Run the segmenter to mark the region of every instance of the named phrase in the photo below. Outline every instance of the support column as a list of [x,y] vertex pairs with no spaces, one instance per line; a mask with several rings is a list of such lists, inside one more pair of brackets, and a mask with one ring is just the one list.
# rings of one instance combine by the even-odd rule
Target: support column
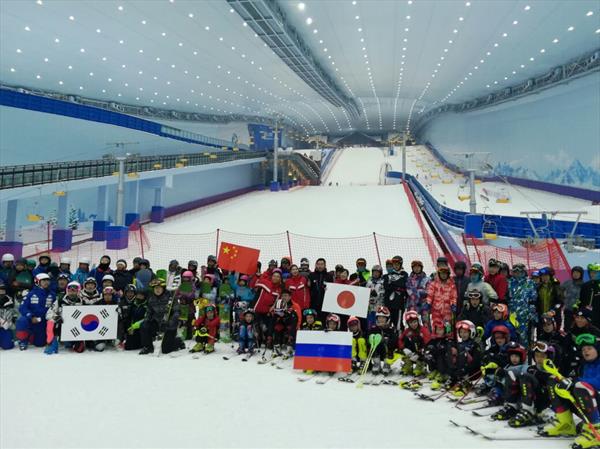
[[139,181],[131,181],[126,184],[125,193],[125,210],[127,211],[125,214],[125,226],[132,230],[139,230],[140,223],[139,204]]
[[163,187],[158,187],[154,189],[154,204],[152,207],[150,216],[151,222],[156,223],[160,223],[164,221],[165,213],[165,209],[163,205]]
[[0,254],[10,253],[16,258],[22,258],[22,253],[23,243],[17,240],[18,231],[17,227],[18,205],[18,200],[15,199],[7,201],[7,208],[5,226],[5,240],[0,242]]
[[270,190],[274,192],[280,190],[280,185],[278,179],[278,122],[276,121],[274,132],[273,145],[273,179],[270,186]]
[[72,246],[72,230],[68,228],[67,223],[68,213],[67,208],[68,198],[68,194],[64,192],[64,195],[58,197],[57,218],[57,223],[55,229],[52,230],[52,250],[56,252],[62,252],[70,250]]
[[107,185],[102,185],[98,186],[97,197],[96,218],[93,222],[93,235],[92,237],[94,241],[106,241],[106,228],[111,224],[107,219]]

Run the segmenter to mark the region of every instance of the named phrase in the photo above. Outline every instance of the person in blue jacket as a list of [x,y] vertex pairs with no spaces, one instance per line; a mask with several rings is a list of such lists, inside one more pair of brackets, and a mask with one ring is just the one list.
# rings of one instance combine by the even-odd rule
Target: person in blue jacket
[[51,260],[50,256],[46,254],[43,254],[39,256],[38,261],[38,265],[34,268],[32,272],[32,276],[35,278],[36,275],[42,273],[48,273],[50,267],[51,261]]
[[82,287],[85,282],[90,276],[90,259],[86,257],[81,257],[78,262],[78,267],[72,277],[72,281],[77,281]]
[[510,341],[518,341],[517,333],[515,328],[511,322],[509,321],[508,308],[505,304],[501,303],[495,303],[492,308],[493,315],[493,319],[487,322],[484,331],[484,340],[490,337],[492,333],[492,329],[497,326],[501,325],[506,326],[510,332]]
[[583,360],[579,370],[579,376],[573,378],[554,376],[549,391],[552,407],[555,414],[554,421],[543,428],[540,433],[546,436],[576,436],[577,428],[573,420],[573,408],[583,420],[583,424],[580,434],[574,441],[572,448],[585,449],[600,446],[600,414],[597,403],[600,386],[600,341],[594,334],[581,334],[576,339],[576,345],[580,348]]
[[114,271],[110,268],[111,258],[107,255],[103,255],[100,259],[100,263],[90,272],[90,276],[95,278],[98,286],[102,286],[103,277],[107,275],[112,275],[112,271]]
[[45,346],[46,342],[46,313],[51,306],[55,299],[55,294],[50,288],[50,277],[45,273],[40,273],[35,278],[35,287],[28,294],[18,309],[21,316],[17,319],[16,326],[16,337],[19,342],[19,346],[20,350],[26,350],[30,342],[39,347]]

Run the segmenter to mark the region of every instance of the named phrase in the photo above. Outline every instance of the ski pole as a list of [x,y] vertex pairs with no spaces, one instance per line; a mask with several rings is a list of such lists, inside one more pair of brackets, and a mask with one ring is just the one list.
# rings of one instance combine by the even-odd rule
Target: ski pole
[[455,407],[459,407],[458,406],[463,403],[467,396],[472,392],[475,387],[482,379],[482,377],[478,377],[476,381],[472,384],[463,397],[459,399],[455,405]]
[[362,388],[364,384],[363,385],[364,376],[365,376],[372,358],[376,349],[381,342],[382,338],[381,334],[373,334],[370,339],[371,347],[367,359],[363,368],[358,382],[357,383],[357,388]]

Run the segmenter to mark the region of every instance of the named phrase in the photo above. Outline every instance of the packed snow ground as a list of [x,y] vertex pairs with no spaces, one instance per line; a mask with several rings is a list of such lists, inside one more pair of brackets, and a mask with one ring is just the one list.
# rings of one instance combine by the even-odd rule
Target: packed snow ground
[[[477,427],[501,429],[505,426],[457,409],[446,398],[433,403],[417,399],[412,393],[393,386],[365,386],[360,390],[355,385],[332,380],[321,386],[313,380],[302,383],[297,381],[298,373],[287,367],[281,371],[269,365],[257,365],[255,357],[245,364],[238,358],[225,361],[221,356],[230,352],[229,345],[218,345],[216,353],[193,359],[189,353],[172,359],[169,355],[138,356],[136,351],[74,354],[67,351],[48,357],[35,347],[23,353],[17,350],[1,352],[0,448],[11,448],[328,448],[568,448],[570,441],[487,441],[449,423],[448,418]],[[509,431],[521,436],[531,435],[531,430],[518,429]]]
[[[558,195],[538,190],[494,182],[483,182],[476,185],[477,209],[479,213],[509,216],[520,216],[521,211],[538,211],[542,210],[551,211],[584,211],[588,214],[581,217],[581,221],[592,222],[600,222],[600,205],[593,206],[590,201],[567,196]],[[440,203],[455,210],[469,211],[469,200],[460,200],[459,196],[469,195],[469,188],[464,176],[449,171],[440,163],[426,147],[422,146],[407,147],[407,172],[413,175],[419,175],[419,180]],[[401,148],[397,147],[394,156],[389,157],[389,161],[395,171],[402,171],[402,165]],[[556,215],[556,219],[571,221],[575,221],[576,215]],[[511,200],[507,203],[497,203],[495,195],[501,197],[506,196]],[[481,196],[486,189],[489,201],[484,200]]]

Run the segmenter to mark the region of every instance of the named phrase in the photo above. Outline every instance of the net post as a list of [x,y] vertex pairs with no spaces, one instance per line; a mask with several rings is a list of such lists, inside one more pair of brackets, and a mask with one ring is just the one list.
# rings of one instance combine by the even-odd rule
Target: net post
[[142,258],[145,259],[144,248],[143,233],[142,229],[143,225],[141,222],[138,230],[139,234],[139,235],[141,255]]
[[217,228],[216,233],[216,243],[215,254],[219,255],[218,254],[219,248],[219,244],[220,230],[221,229]]
[[287,239],[288,249],[290,259],[290,263],[292,263],[293,259],[291,246],[290,235],[289,231],[287,229],[286,231],[286,235]]
[[382,266],[380,254],[377,238],[375,232],[373,232],[373,237],[376,251],[378,260],[380,266]]

